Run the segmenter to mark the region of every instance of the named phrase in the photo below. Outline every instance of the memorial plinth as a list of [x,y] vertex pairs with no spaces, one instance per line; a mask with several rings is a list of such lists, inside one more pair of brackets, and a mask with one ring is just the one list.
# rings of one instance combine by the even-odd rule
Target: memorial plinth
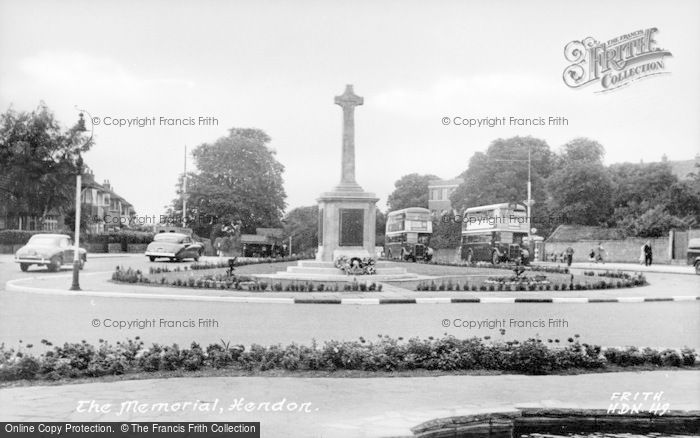
[[360,191],[335,191],[324,193],[318,198],[319,212],[319,246],[317,251],[316,260],[321,261],[333,261],[342,256],[363,258],[370,257],[376,257],[375,246],[376,203],[378,199],[373,193]]
[[343,108],[343,120],[341,181],[332,191],[324,193],[318,198],[319,212],[319,245],[316,257],[317,261],[333,261],[342,256],[363,258],[375,256],[375,238],[376,204],[378,199],[373,193],[365,192],[355,179],[355,137],[354,108],[364,103],[363,98],[354,94],[352,85],[347,85],[343,95],[335,97],[335,103]]

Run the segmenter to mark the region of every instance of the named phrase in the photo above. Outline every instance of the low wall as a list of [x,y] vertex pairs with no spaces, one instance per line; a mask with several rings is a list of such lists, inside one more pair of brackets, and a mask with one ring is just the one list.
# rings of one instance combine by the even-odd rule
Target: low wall
[[472,437],[515,437],[527,434],[554,434],[560,436],[562,430],[587,435],[591,432],[640,432],[645,433],[654,432],[664,434],[691,434],[696,431],[700,422],[700,410],[662,410],[660,406],[657,411],[641,411],[620,413],[606,409],[552,408],[528,408],[522,407],[511,410],[504,409],[499,412],[464,415],[453,417],[439,418],[427,421],[411,428],[413,436],[424,438],[438,438],[459,436]]
[[148,244],[128,244],[127,247],[127,252],[132,253],[145,253],[145,252],[147,248]]
[[9,244],[0,244],[0,254],[13,254],[23,246],[24,245],[18,244],[13,244],[15,245]]
[[644,238],[631,238],[620,240],[587,241],[585,240],[573,242],[545,242],[545,253],[548,257],[552,252],[558,255],[566,250],[569,246],[574,249],[573,262],[584,262],[589,261],[589,255],[592,249],[596,250],[601,243],[604,249],[604,260],[610,262],[616,262],[639,263],[640,259],[641,249],[645,242],[650,241],[652,246],[653,259],[653,263],[671,263],[670,254],[670,243],[668,237],[650,239]]
[[101,243],[88,243],[84,245],[81,242],[81,246],[84,246],[89,254],[92,253],[106,253],[107,251],[107,244]]
[[455,248],[443,248],[434,250],[433,257],[433,261],[440,263],[458,263],[460,259],[459,247]]

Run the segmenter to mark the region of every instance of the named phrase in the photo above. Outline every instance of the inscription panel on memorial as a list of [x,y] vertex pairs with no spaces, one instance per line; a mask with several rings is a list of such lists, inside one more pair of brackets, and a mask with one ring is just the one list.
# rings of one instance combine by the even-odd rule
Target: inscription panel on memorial
[[340,209],[339,213],[340,226],[339,227],[340,233],[339,246],[363,246],[364,209]]

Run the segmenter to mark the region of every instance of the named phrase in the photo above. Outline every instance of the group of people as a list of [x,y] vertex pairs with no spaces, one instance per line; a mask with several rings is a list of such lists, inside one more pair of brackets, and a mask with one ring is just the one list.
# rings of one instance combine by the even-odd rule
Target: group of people
[[570,245],[566,250],[559,254],[553,253],[549,256],[549,260],[555,262],[566,262],[567,266],[571,266],[573,258],[574,250]]
[[[641,248],[640,259],[639,257],[640,264],[644,264],[646,266],[651,266],[653,259],[653,251],[651,241],[647,240]],[[589,256],[589,261],[597,263],[604,263],[606,251],[600,242],[598,246],[599,247],[591,249]],[[566,262],[568,266],[571,266],[574,252],[573,248],[569,246],[561,255],[561,259]]]
[[589,261],[597,263],[604,263],[604,257],[606,253],[605,249],[604,248],[600,242],[598,246],[598,247],[591,250],[589,254]]

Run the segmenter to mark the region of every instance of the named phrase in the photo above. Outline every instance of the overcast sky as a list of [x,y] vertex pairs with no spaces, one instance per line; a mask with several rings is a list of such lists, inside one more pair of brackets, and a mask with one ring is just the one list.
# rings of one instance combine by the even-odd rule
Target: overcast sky
[[[700,1],[535,2],[507,1],[345,1],[238,1],[0,1],[0,109],[32,110],[43,100],[66,127],[77,120],[76,104],[97,117],[216,117],[219,126],[121,128],[101,125],[94,128],[97,142],[85,158],[99,180],[110,179],[117,192],[134,204],[139,214],[158,214],[174,198],[177,175],[183,168],[183,147],[214,141],[232,127],[256,127],[267,132],[285,170],[284,178],[289,207],[314,204],[319,192],[331,189],[340,180],[341,110],[332,100],[350,82],[366,103],[356,111],[357,182],[379,196],[382,210],[397,178],[416,171],[451,178],[464,171],[473,152],[483,151],[493,139],[527,134],[544,139],[555,150],[574,137],[585,136],[598,140],[607,149],[606,162],[658,161],[664,153],[672,160],[691,159],[700,150]],[[601,41],[647,27],[657,27],[656,44],[674,55],[665,59],[667,74],[651,77],[610,93],[595,93],[595,88],[569,89],[562,81],[566,43],[591,36]],[[566,116],[569,127],[475,128],[442,125],[442,117]]]

